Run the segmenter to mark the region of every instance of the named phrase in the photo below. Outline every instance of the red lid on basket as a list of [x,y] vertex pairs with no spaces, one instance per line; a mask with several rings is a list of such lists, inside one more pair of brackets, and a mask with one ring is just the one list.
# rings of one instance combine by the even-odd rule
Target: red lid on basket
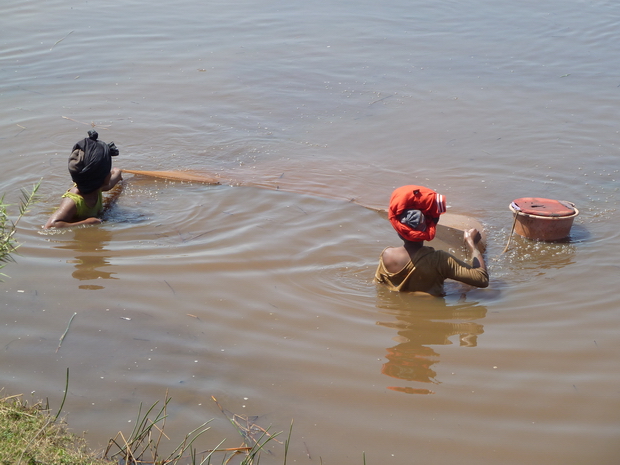
[[513,201],[512,207],[516,210],[528,214],[549,217],[559,217],[570,216],[575,213],[574,205],[569,202],[543,198],[521,198]]

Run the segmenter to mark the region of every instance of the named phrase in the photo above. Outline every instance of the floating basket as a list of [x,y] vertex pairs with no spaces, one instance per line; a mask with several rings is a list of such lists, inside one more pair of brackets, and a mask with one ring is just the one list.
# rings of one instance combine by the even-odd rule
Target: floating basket
[[574,218],[580,213],[572,202],[540,198],[521,198],[513,201],[510,205],[510,209],[516,216],[515,220],[514,231],[521,236],[534,240],[547,241],[554,241],[566,238],[570,233]]

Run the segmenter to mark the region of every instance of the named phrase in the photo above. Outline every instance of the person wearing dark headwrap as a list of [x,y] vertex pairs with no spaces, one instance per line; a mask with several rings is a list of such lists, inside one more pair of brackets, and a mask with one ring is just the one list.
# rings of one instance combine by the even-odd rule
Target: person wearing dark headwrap
[[435,236],[436,228],[440,215],[446,212],[446,202],[445,197],[428,188],[422,186],[408,185],[396,189],[391,196],[388,212],[388,217],[395,230],[404,243],[402,247],[388,247],[381,253],[379,265],[375,274],[375,282],[383,284],[393,291],[421,292],[437,296],[443,295],[443,284],[446,279],[453,279],[477,287],[487,287],[489,280],[484,260],[475,240],[479,235],[477,229],[471,229],[464,232],[464,240],[472,255],[472,265],[465,263],[447,252],[423,245],[424,240],[431,241]]
[[118,168],[112,168],[112,156],[117,156],[119,152],[113,141],[108,144],[98,140],[97,131],[91,130],[88,137],[78,142],[74,145],[68,161],[68,168],[74,184],[62,197],[61,205],[45,224],[44,228],[59,228],[78,225],[97,224],[102,223],[98,217],[103,209],[103,203],[102,192],[110,190],[122,179],[121,172]]

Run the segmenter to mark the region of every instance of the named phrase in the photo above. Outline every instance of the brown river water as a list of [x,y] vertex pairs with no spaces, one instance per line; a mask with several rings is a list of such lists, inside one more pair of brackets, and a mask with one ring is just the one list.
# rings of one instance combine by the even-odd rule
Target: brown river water
[[[239,446],[240,437],[211,398],[233,413],[258,417],[256,423],[273,432],[286,431],[294,420],[288,463],[338,465],[373,464],[620,464],[620,243],[618,206],[620,202],[620,3],[611,1],[445,1],[181,1],[176,2],[32,0],[2,4],[0,36],[0,190],[12,204],[19,200],[19,189],[41,181],[40,200],[18,226],[19,253],[0,286],[0,387],[6,395],[22,393],[29,399],[48,399],[57,410],[63,398],[67,367],[71,371],[64,412],[71,428],[99,449],[120,430],[130,432],[140,407],[171,396],[166,429],[173,443],[208,419],[212,427],[196,447]],[[364,206],[386,207],[392,189],[404,184],[424,184],[447,196],[449,212],[473,217],[486,227],[490,287],[479,291],[448,283],[445,298],[429,299],[391,293],[371,281],[383,247],[400,243],[386,219]],[[120,150],[115,167],[144,170],[191,170],[234,180],[216,187],[126,175],[119,197],[100,226],[54,232],[40,229],[71,182],[65,165],[72,146],[94,126],[103,141],[114,141]],[[567,241],[541,244],[515,236],[507,253],[501,255],[512,228],[511,200],[522,197],[542,197],[573,201],[580,211]],[[284,447],[274,442],[260,463],[283,464]],[[75,315],[59,350],[59,340]]]

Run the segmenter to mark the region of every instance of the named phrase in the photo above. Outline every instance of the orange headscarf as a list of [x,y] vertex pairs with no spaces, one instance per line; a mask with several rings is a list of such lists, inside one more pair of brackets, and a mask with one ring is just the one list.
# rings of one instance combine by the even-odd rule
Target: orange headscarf
[[[432,240],[435,236],[437,223],[441,214],[445,213],[446,209],[446,204],[445,197],[426,187],[413,185],[407,185],[396,189],[392,194],[388,212],[388,217],[392,225],[400,236],[409,241],[415,242]],[[424,231],[415,230],[404,224],[400,220],[404,212],[411,209],[420,210],[425,216],[427,225]]]

